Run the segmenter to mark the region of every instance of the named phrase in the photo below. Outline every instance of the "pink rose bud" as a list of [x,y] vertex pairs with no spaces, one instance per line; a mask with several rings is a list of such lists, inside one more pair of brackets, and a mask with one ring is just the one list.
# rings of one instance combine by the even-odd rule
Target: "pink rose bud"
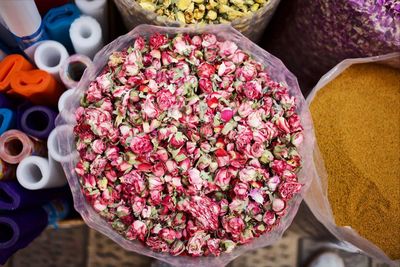
[[135,136],[136,137],[132,138],[130,145],[131,150],[136,154],[140,155],[146,153],[147,153],[153,150],[153,146],[151,142],[147,136],[141,136],[143,137]]
[[287,133],[291,132],[290,131],[289,125],[287,121],[284,117],[280,117],[276,120],[276,124],[278,128],[279,129],[284,132]]
[[268,150],[264,150],[264,151],[260,159],[260,160],[263,164],[267,164],[271,162],[274,158],[274,155]]
[[231,120],[233,116],[233,112],[232,109],[228,108],[224,108],[221,112],[221,119],[223,122],[227,122]]
[[187,246],[187,253],[193,256],[199,256],[203,255],[204,251],[204,249],[203,249],[206,244],[206,240],[209,238],[205,232],[199,231],[200,232],[196,232],[188,241]]
[[220,77],[233,73],[235,71],[236,67],[234,63],[230,61],[225,61],[221,63],[218,68],[218,76],[222,76]]
[[106,204],[102,204],[100,200],[96,200],[93,205],[93,207],[97,212],[101,212],[107,209],[107,205]]
[[151,248],[153,250],[157,252],[164,252],[164,253],[169,251],[169,248],[167,243],[159,239],[159,237],[150,237],[148,238],[147,238],[146,242],[145,242],[147,246]]
[[281,199],[287,200],[291,199],[296,193],[300,192],[301,188],[302,188],[302,184],[295,182],[291,182],[287,181],[281,184],[280,185],[278,190],[280,195],[283,198]]
[[202,45],[202,41],[201,37],[196,35],[197,36],[193,36],[191,40],[192,41],[192,45],[197,46],[195,47],[200,47]]
[[221,241],[221,246],[227,254],[228,253],[229,253],[233,251],[233,250],[236,246],[235,242],[231,241],[233,240],[226,239]]
[[227,40],[226,41],[219,43],[219,49],[220,47],[219,54],[222,58],[225,58],[231,55],[233,55],[238,48],[236,44],[234,42]]
[[139,36],[140,37],[137,37],[134,43],[134,48],[138,50],[143,50],[146,44],[146,43],[143,37]]
[[270,190],[270,191],[275,192],[280,182],[280,180],[279,176],[276,175],[272,177],[268,180],[267,185]]
[[276,212],[282,211],[285,207],[285,203],[282,199],[278,198],[275,198],[272,203],[272,209]]
[[194,168],[188,171],[189,177],[189,181],[196,189],[197,190],[201,190],[203,184],[203,180],[200,176],[200,171],[198,169]]
[[202,36],[203,40],[202,43],[202,47],[207,48],[211,46],[216,44],[217,43],[217,39],[215,35],[211,34],[203,34]]
[[251,147],[251,152],[250,150],[251,156],[252,156],[256,158],[260,158],[263,155],[265,148],[263,143],[255,142]]
[[172,245],[170,249],[170,251],[171,255],[175,256],[179,255],[184,252],[186,248],[184,243],[183,242],[179,240],[175,240],[175,241]]
[[287,170],[285,170],[282,175],[283,180],[285,180],[291,182],[297,182],[297,176],[294,172]]
[[158,234],[159,237],[165,241],[170,244],[176,239],[176,232],[172,229],[167,228],[162,228]]
[[301,132],[298,132],[294,133],[291,137],[291,142],[294,146],[299,147],[302,142],[303,142],[304,136]]
[[253,109],[250,102],[246,102],[242,103],[239,107],[238,112],[239,116],[242,116],[240,117],[245,118],[253,112]]
[[199,81],[199,87],[202,92],[207,93],[212,93],[213,91],[213,85],[212,81],[208,78],[201,78]]
[[263,220],[264,223],[268,225],[272,225],[276,222],[276,218],[275,213],[271,211],[267,211],[264,215]]
[[202,62],[200,66],[198,66],[197,73],[200,78],[209,78],[216,72],[216,68],[212,65],[206,62]]
[[168,39],[166,35],[158,33],[156,33],[152,35],[149,40],[150,47],[153,49],[157,49],[159,48],[168,42]]
[[222,190],[226,190],[228,189],[231,178],[231,174],[229,172],[226,168],[222,168],[217,171],[217,172],[214,179],[216,185],[218,185]]
[[184,145],[187,139],[188,139],[182,132],[178,132],[174,134],[170,140],[170,145],[174,147],[175,148],[179,148]]
[[257,171],[252,167],[248,167],[244,169],[242,169],[239,173],[239,178],[242,182],[246,183],[250,181],[255,181],[257,176]]
[[261,84],[257,81],[248,81],[244,86],[244,93],[247,98],[251,100],[255,100],[261,98],[262,94],[262,89]]
[[189,158],[187,158],[185,159],[179,163],[179,167],[181,168],[182,172],[186,172],[192,164]]
[[232,57],[232,61],[236,64],[240,64],[244,61],[248,59],[248,55],[242,51],[238,49],[237,51],[236,49],[236,51]]
[[220,245],[220,239],[213,238],[208,240],[207,241],[207,245],[209,252],[215,256],[219,256],[221,252]]
[[240,182],[241,183],[237,183],[234,188],[234,192],[238,198],[243,198],[247,197],[248,191],[249,188],[247,184]]

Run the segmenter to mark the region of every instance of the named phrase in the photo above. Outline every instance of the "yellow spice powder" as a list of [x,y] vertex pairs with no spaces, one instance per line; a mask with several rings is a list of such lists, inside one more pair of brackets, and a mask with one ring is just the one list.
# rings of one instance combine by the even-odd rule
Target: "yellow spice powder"
[[336,223],[341,226],[350,226],[362,236],[374,243],[393,259],[400,259],[400,70],[376,64],[358,64],[352,66],[318,92],[311,105],[311,111],[314,122],[318,142],[328,174],[328,195],[333,211]]

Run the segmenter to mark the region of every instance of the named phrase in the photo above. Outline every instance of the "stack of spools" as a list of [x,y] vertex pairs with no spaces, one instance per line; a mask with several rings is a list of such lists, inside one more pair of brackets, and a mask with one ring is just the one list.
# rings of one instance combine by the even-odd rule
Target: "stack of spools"
[[56,224],[58,220],[66,218],[70,210],[70,191],[60,162],[67,160],[67,156],[60,154],[57,141],[57,132],[66,130],[65,127],[55,127],[55,119],[64,106],[86,69],[92,69],[92,58],[103,45],[105,34],[106,0],[76,0],[76,5],[63,0],[49,2],[44,1],[25,0],[27,1],[0,1],[0,15],[5,24],[0,24],[0,168],[0,264],[4,263],[17,250],[26,246],[49,225]]

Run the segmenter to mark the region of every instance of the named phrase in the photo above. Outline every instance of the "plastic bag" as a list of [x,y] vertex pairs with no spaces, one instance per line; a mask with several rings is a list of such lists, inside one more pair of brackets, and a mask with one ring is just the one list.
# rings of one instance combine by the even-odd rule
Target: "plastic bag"
[[[134,0],[114,0],[115,3],[122,15],[125,26],[130,30],[141,24],[146,24],[173,27],[191,27],[194,25],[183,24],[177,21],[171,20],[165,17],[159,16],[154,12],[150,12],[144,9]],[[251,40],[256,41],[260,38],[273,15],[280,1],[281,0],[269,0],[263,7],[250,15],[234,20],[229,24]],[[198,27],[202,27],[204,26],[196,25]]]
[[[359,235],[355,230],[350,227],[340,227],[335,224],[335,221],[328,197],[328,175],[325,169],[323,160],[318,148],[317,142],[315,143],[314,150],[314,161],[316,173],[308,191],[305,197],[305,202],[308,206],[315,217],[337,240],[335,243],[341,248],[353,252],[363,252],[369,256],[385,262],[389,264],[395,264],[400,262],[399,260],[395,261],[391,260],[384,252],[370,241]],[[322,77],[318,83],[307,98],[307,103],[311,104],[317,92],[351,65],[361,63],[378,63],[392,66],[400,69],[400,53],[392,53],[387,55],[364,58],[348,59],[343,61]]]
[[[58,137],[60,153],[71,159],[62,162],[74,199],[75,209],[80,213],[86,223],[91,227],[107,236],[126,249],[152,257],[176,266],[223,266],[246,251],[270,245],[280,239],[283,233],[291,223],[296,213],[300,203],[310,183],[311,174],[314,173],[311,150],[314,146],[315,140],[310,112],[304,98],[301,93],[295,76],[288,71],[281,61],[259,47],[228,25],[207,26],[200,29],[192,28],[173,28],[145,25],[140,25],[126,35],[120,37],[102,49],[94,58],[94,68],[86,71],[74,92],[62,111],[56,122],[57,127],[65,127]],[[223,253],[218,257],[211,256],[207,257],[170,256],[169,254],[158,253],[154,252],[139,242],[127,240],[119,234],[105,221],[99,215],[86,200],[81,191],[80,183],[74,169],[78,161],[78,157],[75,146],[75,140],[72,130],[77,121],[71,120],[71,116],[80,105],[80,100],[92,80],[101,72],[108,61],[109,56],[113,51],[122,50],[132,43],[139,36],[149,37],[156,32],[167,33],[171,35],[180,33],[199,34],[206,32],[214,34],[221,40],[230,40],[234,42],[243,50],[248,52],[265,65],[272,79],[285,83],[289,89],[289,94],[297,98],[297,112],[301,118],[305,139],[299,150],[303,160],[303,166],[298,175],[300,183],[304,184],[301,192],[292,199],[286,215],[282,218],[280,223],[273,231],[253,240],[250,244],[239,246],[230,253]]]
[[294,0],[282,2],[270,26],[272,30],[266,35],[264,47],[273,54],[282,59],[286,66],[298,77],[300,85],[303,90],[312,89],[320,77],[341,61],[348,58],[356,58],[374,56],[400,51],[400,13],[398,1],[394,0],[377,1],[367,0],[339,0],[335,1],[327,0]]

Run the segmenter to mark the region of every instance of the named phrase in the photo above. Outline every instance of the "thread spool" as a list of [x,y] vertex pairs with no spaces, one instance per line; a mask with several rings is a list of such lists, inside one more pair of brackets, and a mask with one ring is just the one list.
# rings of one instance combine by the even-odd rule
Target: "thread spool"
[[0,135],[4,133],[6,131],[14,127],[15,126],[15,122],[16,116],[14,111],[10,109],[4,108],[0,108]]
[[76,88],[84,73],[87,69],[89,71],[93,69],[93,64],[89,57],[82,55],[77,54],[71,56],[64,61],[60,69],[59,73],[61,80],[67,88]]
[[44,144],[38,140],[30,138],[22,132],[18,130],[10,130],[3,133],[0,137],[0,158],[7,163],[12,164],[17,164],[21,161],[28,156],[33,154],[40,155],[44,155],[46,151]]
[[29,108],[22,114],[21,121],[21,129],[26,133],[31,136],[35,137],[39,139],[47,139],[51,131],[54,129],[55,125],[54,122],[58,114],[51,109],[45,106],[34,106]]
[[100,25],[94,18],[86,16],[82,16],[74,21],[71,25],[70,30],[70,37],[75,50],[77,54],[82,54],[87,56],[92,59],[97,52],[102,48],[102,31]]
[[15,34],[16,41],[21,49],[32,59],[36,46],[42,41],[48,39],[46,34],[43,28],[41,17],[37,8],[35,4],[34,0],[25,0],[23,1],[0,1],[0,14],[11,33]]
[[[51,157],[56,161],[61,163],[65,163],[73,161],[73,159],[77,157],[77,152],[75,147],[75,143],[73,137],[73,125],[60,125],[55,128],[51,133],[47,141],[48,152]],[[71,140],[63,140],[64,142],[62,144],[58,142],[58,138],[62,135],[71,137]]]
[[47,72],[53,76],[56,80],[60,81],[59,71],[63,62],[67,59],[69,55],[65,47],[61,43],[54,41],[45,41],[38,45],[34,55],[34,59],[35,63],[38,68]]
[[29,190],[36,190],[48,188],[53,188],[65,186],[67,182],[64,172],[61,165],[57,162],[49,155],[48,159],[42,157],[36,156],[30,156],[25,158],[21,161],[17,167],[16,175],[19,183],[25,188]]
[[43,20],[44,22],[45,29],[48,34],[50,39],[58,42],[62,44],[67,49],[69,53],[73,54],[74,52],[72,44],[69,35],[69,29],[73,21],[80,16],[80,12],[76,5],[68,3],[64,5],[50,9],[45,16]]

